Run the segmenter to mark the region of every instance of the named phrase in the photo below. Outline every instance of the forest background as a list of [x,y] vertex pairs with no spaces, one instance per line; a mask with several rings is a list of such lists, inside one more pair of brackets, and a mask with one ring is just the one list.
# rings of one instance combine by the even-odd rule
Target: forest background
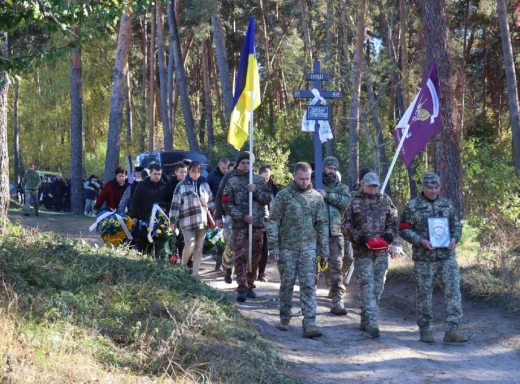
[[[441,87],[442,128],[408,171],[399,159],[387,190],[398,207],[417,194],[417,183],[426,169],[438,171],[445,185],[444,193],[454,201],[462,217],[490,242],[500,228],[509,231],[517,229],[520,207],[517,172],[520,164],[520,129],[516,73],[518,65],[520,2],[503,0],[320,0],[251,0],[235,1],[194,0],[105,2],[87,1],[30,0],[22,2],[6,1],[0,12],[2,55],[0,66],[2,120],[0,126],[0,143],[7,151],[0,151],[1,169],[0,196],[5,196],[6,174],[16,184],[31,161],[39,168],[72,175],[73,211],[80,214],[81,178],[94,174],[109,179],[117,165],[125,164],[124,155],[156,150],[185,149],[204,151],[214,164],[220,156],[234,157],[233,149],[227,142],[229,116],[232,109],[232,91],[249,16],[256,17],[256,46],[261,77],[262,104],[255,112],[255,152],[257,165],[271,164],[277,183],[288,184],[291,166],[298,161],[313,161],[312,136],[301,132],[301,119],[308,101],[292,98],[292,91],[311,87],[304,77],[312,71],[313,60],[321,60],[322,71],[331,75],[325,89],[342,91],[343,97],[332,101],[334,140],[324,144],[324,154],[338,156],[344,183],[354,186],[360,168],[372,167],[383,179],[396,147],[390,133],[414,97],[432,60],[438,64]],[[0,204],[4,215],[7,206],[3,197]]]

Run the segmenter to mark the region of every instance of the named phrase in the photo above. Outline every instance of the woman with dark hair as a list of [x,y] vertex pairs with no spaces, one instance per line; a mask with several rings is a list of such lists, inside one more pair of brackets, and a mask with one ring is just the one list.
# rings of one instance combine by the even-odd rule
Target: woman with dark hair
[[95,215],[106,202],[106,208],[111,209],[117,210],[120,202],[125,191],[128,187],[130,185],[127,180],[125,175],[126,171],[122,167],[118,167],[115,171],[116,177],[105,184],[101,193],[97,199],[96,203],[93,210]]
[[[259,265],[259,270],[258,281],[265,282],[269,282],[265,275],[265,271],[268,259],[269,252],[268,251],[267,237],[267,233],[268,232],[264,231],[264,239],[262,249],[262,254]],[[264,178],[268,186],[269,193],[271,193],[273,197],[271,201],[273,201],[276,196],[278,192],[278,187],[274,183],[270,167],[267,164],[259,168],[259,175]],[[269,220],[269,206],[265,206],[265,221]]]
[[209,186],[201,175],[202,167],[200,163],[196,161],[192,161],[188,166],[188,174],[183,181],[179,182],[173,194],[169,215],[172,229],[178,225],[183,234],[185,245],[182,254],[182,266],[186,266],[191,256],[193,255],[193,260],[192,275],[197,277],[200,267],[205,237],[208,227],[208,212],[213,209],[214,203],[214,199]]

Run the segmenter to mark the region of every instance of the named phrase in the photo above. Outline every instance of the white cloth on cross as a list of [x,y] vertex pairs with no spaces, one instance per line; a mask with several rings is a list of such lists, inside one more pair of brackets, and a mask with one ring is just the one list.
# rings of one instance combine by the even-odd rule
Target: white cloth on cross
[[[333,137],[331,128],[328,120],[307,120],[307,111],[303,114],[302,125],[302,131],[307,132],[315,132],[315,126],[317,122],[319,125],[319,132],[320,141],[323,143],[332,139]],[[326,105],[326,100],[320,96],[320,92],[314,88],[311,92],[313,93],[314,97],[308,105]]]

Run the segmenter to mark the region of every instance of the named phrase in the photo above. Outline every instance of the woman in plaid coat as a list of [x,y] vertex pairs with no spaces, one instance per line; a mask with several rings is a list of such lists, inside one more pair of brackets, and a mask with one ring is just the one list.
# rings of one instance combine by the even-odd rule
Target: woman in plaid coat
[[185,179],[178,184],[173,195],[169,214],[172,230],[177,226],[182,230],[185,242],[185,246],[182,255],[182,266],[186,266],[191,255],[193,254],[193,262],[192,275],[197,277],[200,267],[205,237],[208,227],[208,220],[207,216],[214,206],[214,198],[208,184],[201,175],[202,166],[199,162],[193,161],[188,167],[188,174]]

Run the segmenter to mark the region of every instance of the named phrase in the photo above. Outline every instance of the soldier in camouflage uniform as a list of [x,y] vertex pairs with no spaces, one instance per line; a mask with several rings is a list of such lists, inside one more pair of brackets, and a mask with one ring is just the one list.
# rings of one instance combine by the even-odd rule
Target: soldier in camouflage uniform
[[346,207],[350,197],[347,186],[339,181],[337,174],[339,163],[335,157],[329,156],[324,159],[323,164],[323,190],[317,190],[323,198],[326,204],[328,220],[329,250],[330,254],[329,261],[329,273],[331,285],[332,306],[330,312],[337,315],[347,315],[347,311],[344,306],[343,300],[345,293],[345,287],[343,283],[342,263],[344,256],[344,250],[345,244],[343,235],[341,231],[342,212]]
[[[446,198],[439,196],[441,184],[439,176],[431,171],[424,175],[422,183],[423,191],[421,195],[407,203],[401,217],[399,228],[401,237],[413,245],[414,277],[417,296],[416,301],[421,342],[434,343],[434,338],[431,330],[432,312],[432,292],[437,278],[445,295],[446,327],[444,342],[467,342],[467,337],[457,331],[462,318],[459,270],[455,255],[455,245],[462,237],[462,227],[452,203]],[[449,220],[450,241],[447,248],[434,248],[429,240],[428,218],[445,217]]]
[[315,326],[316,314],[316,305],[315,274],[317,254],[326,260],[329,256],[329,245],[328,221],[325,204],[320,194],[312,189],[311,178],[312,171],[310,165],[302,162],[297,164],[294,169],[293,180],[288,187],[278,193],[271,208],[268,224],[268,244],[270,252],[277,263],[281,278],[280,293],[280,316],[281,320],[278,328],[283,331],[288,331],[291,318],[292,296],[297,275],[299,279],[300,289],[300,299],[303,316],[303,336],[307,338],[321,337],[323,333]]
[[[253,175],[253,184],[249,184],[250,156],[248,152],[240,152],[237,161],[237,168],[228,179],[223,191],[222,202],[225,211],[232,219],[232,228],[233,248],[235,255],[234,263],[238,286],[238,294],[237,301],[242,302],[249,298],[255,298],[256,294],[253,290],[254,281],[258,272],[258,268],[262,250],[264,222],[264,207],[269,204],[272,198],[264,179],[258,175]],[[248,272],[249,224],[252,224],[252,271]],[[252,216],[249,216],[249,191],[253,194]]]
[[397,212],[391,200],[387,195],[379,193],[378,189],[380,185],[378,176],[371,172],[365,175],[361,181],[361,190],[352,199],[346,208],[342,228],[344,235],[351,239],[354,255],[354,270],[357,278],[359,300],[361,309],[361,321],[360,330],[368,331],[371,337],[379,337],[378,312],[378,305],[383,289],[388,266],[388,247],[392,242],[397,233]]
[[226,245],[223,256],[223,263],[222,263],[225,274],[224,280],[228,284],[232,284],[232,274],[234,263],[234,256],[232,238],[232,225],[231,218],[224,213],[222,202],[223,191],[229,177],[233,174],[236,164],[235,162],[230,162],[228,166],[228,171],[221,180],[215,200],[215,220],[217,228],[223,228]]

